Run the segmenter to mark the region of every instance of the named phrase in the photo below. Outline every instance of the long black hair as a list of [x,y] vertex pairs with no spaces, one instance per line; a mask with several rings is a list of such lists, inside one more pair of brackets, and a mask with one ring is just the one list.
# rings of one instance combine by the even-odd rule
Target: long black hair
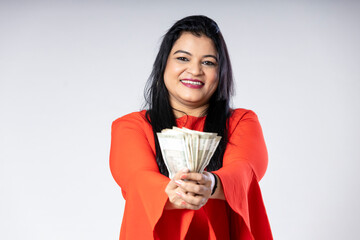
[[166,128],[171,128],[176,125],[176,120],[169,99],[169,94],[164,82],[164,73],[168,57],[174,44],[183,32],[189,32],[199,37],[203,35],[211,39],[214,44],[218,54],[218,62],[219,66],[218,70],[219,82],[217,89],[209,100],[209,105],[206,112],[206,118],[203,131],[218,133],[222,138],[219,145],[207,167],[207,171],[212,171],[217,170],[222,167],[223,157],[228,140],[227,123],[230,116],[230,101],[233,91],[233,78],[230,60],[226,45],[218,26],[215,21],[205,16],[199,15],[186,17],[176,22],[168,31],[164,36],[158,53],[154,62],[152,72],[147,82],[144,94],[147,108],[146,117],[152,127],[154,133],[156,153],[156,161],[160,171],[164,176],[170,176],[163,159],[156,133]]

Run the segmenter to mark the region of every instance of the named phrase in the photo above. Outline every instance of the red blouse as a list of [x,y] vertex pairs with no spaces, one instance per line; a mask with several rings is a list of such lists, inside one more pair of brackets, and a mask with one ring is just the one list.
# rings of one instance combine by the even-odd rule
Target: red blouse
[[[159,172],[155,159],[155,146],[152,128],[145,117],[145,110],[126,115],[114,121],[112,125],[112,134],[110,154],[110,167],[112,175],[121,188],[125,203],[125,209],[119,239],[219,239],[223,240],[230,239],[272,239],[271,231],[258,183],[265,173],[268,161],[267,156],[267,151],[260,124],[255,113],[250,110],[242,109],[237,109],[232,112],[229,123],[229,141],[224,155],[222,168],[214,172],[220,177],[226,200],[209,199],[205,206],[198,210],[163,210],[168,198],[164,190],[170,179]],[[202,131],[206,117],[183,116],[177,120],[177,126]]]

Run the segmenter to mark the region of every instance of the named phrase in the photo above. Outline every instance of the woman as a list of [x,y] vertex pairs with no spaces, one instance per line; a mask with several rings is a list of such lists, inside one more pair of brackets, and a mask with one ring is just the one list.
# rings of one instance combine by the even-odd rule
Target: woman
[[[204,16],[190,16],[176,22],[169,30],[164,37],[154,64],[152,73],[149,79],[146,94],[148,109],[126,115],[114,121],[112,127],[112,138],[110,156],[110,166],[113,177],[120,186],[126,202],[120,235],[120,239],[272,239],[271,232],[258,183],[263,176],[267,166],[267,152],[262,133],[256,114],[249,110],[243,109],[232,110],[229,105],[232,92],[233,80],[229,55],[222,34],[214,21]],[[181,170],[170,180],[161,153],[156,133],[173,126],[184,127],[199,131],[214,132],[223,137],[219,145],[204,173],[190,173],[188,169]]]

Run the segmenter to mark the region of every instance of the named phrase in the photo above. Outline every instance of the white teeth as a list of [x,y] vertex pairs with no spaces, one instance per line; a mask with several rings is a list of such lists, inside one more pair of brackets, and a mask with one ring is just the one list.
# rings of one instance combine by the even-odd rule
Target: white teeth
[[181,80],[181,82],[194,85],[203,85],[201,82],[197,82],[186,80]]

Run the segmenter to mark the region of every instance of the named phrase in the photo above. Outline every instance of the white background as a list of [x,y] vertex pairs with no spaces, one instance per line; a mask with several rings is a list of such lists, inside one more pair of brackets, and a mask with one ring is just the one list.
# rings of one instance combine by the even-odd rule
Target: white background
[[360,211],[360,147],[360,5],[358,1],[177,1],[127,3],[119,1],[41,1],[23,2],[1,0],[0,5],[0,227],[0,239],[118,239],[124,203],[120,189],[111,176],[108,161],[110,141],[110,127],[113,120],[127,113],[140,110],[143,102],[143,87],[149,75],[162,36],[175,21],[188,15],[203,14],[212,18],[219,24],[229,48],[236,81],[236,95],[232,105],[254,110],[258,114],[269,152],[269,168],[261,183],[262,192],[275,239],[359,239]]

